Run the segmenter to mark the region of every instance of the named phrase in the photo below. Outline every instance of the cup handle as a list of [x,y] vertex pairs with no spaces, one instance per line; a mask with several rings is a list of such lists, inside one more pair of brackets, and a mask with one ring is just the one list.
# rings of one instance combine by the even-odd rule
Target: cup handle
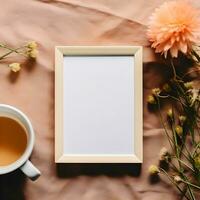
[[33,181],[35,181],[41,174],[41,173],[28,159],[20,168],[23,173]]

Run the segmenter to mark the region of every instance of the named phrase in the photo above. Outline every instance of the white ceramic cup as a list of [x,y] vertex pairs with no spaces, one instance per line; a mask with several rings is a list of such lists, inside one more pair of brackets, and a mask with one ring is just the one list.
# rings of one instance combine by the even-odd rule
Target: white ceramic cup
[[22,124],[26,130],[27,138],[27,146],[24,152],[20,158],[18,160],[11,164],[6,166],[0,166],[0,175],[6,174],[20,168],[23,173],[32,180],[36,180],[40,175],[41,174],[39,170],[28,160],[32,152],[34,144],[35,136],[35,134],[31,123],[27,116],[21,111],[16,108],[9,105],[4,104],[0,104],[0,116],[3,116],[8,117],[12,119],[14,119]]

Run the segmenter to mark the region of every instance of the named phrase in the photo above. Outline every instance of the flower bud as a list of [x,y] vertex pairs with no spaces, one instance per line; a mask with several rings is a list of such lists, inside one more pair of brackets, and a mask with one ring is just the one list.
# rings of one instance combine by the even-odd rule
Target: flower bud
[[156,101],[154,96],[153,95],[149,95],[147,98],[147,102],[150,104],[156,104]]
[[175,128],[176,133],[180,136],[182,136],[183,132],[183,128],[179,125],[178,124]]
[[170,92],[171,90],[171,86],[170,88],[169,83],[168,85],[167,83],[163,85],[163,90],[166,92]]
[[38,54],[38,51],[34,49],[34,50],[29,51],[27,54],[30,58],[36,58]]
[[167,111],[167,115],[169,118],[173,118],[173,113],[172,109],[170,109]]
[[192,89],[193,87],[193,82],[187,82],[185,83],[184,84],[185,88],[188,89]]
[[31,42],[27,43],[26,48],[27,46],[26,52],[25,52],[28,57],[32,58],[36,58],[38,54],[37,45],[38,44],[34,41],[29,41]]
[[179,120],[182,126],[184,124],[187,118],[185,117],[187,116],[180,115],[179,118]]
[[160,88],[156,88],[152,89],[152,94],[156,96],[160,94],[161,90],[160,92]]
[[31,41],[27,43],[27,47],[31,49],[36,49],[37,47],[37,43],[35,41]]
[[156,175],[160,172],[157,166],[155,165],[151,165],[148,170],[151,176],[152,175]]

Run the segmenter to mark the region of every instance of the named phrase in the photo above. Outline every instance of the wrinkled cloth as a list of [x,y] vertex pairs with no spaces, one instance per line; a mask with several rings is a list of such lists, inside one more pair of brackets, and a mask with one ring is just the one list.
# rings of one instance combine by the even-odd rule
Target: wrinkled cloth
[[[160,200],[167,199],[174,200],[179,198],[175,190],[168,182],[162,181],[155,183],[150,180],[148,176],[148,165],[158,163],[158,154],[162,146],[165,146],[167,142],[158,118],[155,113],[150,112],[145,101],[147,96],[152,88],[163,83],[167,71],[166,67],[161,66],[157,59],[146,38],[146,32],[149,17],[156,7],[160,5],[165,0],[92,0],[7,0],[5,1],[1,0],[0,25],[1,29],[0,37],[0,41],[13,46],[21,45],[24,41],[35,40],[39,45],[39,54],[36,61],[26,61],[23,65],[22,69],[19,74],[10,73],[10,71],[4,62],[0,62],[0,103],[10,104],[20,109],[28,115],[34,127],[36,134],[36,139],[33,153],[31,159],[34,164],[41,170],[42,176],[35,182],[26,179],[22,173],[18,170],[8,175],[0,176],[0,200],[87,200]],[[56,165],[54,161],[54,47],[57,45],[142,45],[144,49],[143,67],[144,83],[144,161],[142,165],[134,164],[107,164],[95,165],[83,164],[66,164]],[[199,6],[199,1],[195,1],[195,5]],[[15,62],[15,56],[10,59]]]

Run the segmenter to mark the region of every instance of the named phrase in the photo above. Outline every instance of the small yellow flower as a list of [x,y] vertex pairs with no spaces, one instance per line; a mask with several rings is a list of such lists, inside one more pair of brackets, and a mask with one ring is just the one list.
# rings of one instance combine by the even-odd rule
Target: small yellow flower
[[156,175],[160,172],[157,166],[155,165],[151,165],[148,170],[151,176],[152,175]]
[[147,98],[147,102],[150,104],[156,104],[156,101],[153,95],[149,95]]
[[180,123],[183,125],[187,118],[185,117],[187,116],[180,115],[179,118]]
[[37,47],[37,43],[35,41],[31,41],[27,43],[27,47],[31,49],[32,51],[32,49],[36,49]]
[[155,96],[159,95],[161,91],[160,92],[160,88],[155,88],[153,89],[152,90],[152,94],[156,95]]
[[185,88],[188,89],[192,89],[193,87],[193,82],[187,82],[185,83],[184,84]]
[[27,55],[32,58],[36,58],[38,54],[38,51],[35,49],[32,50],[27,52]]
[[163,85],[163,90],[166,92],[170,92],[171,90],[171,86],[170,88],[169,83],[168,85],[167,83]]
[[26,55],[30,57],[31,58],[36,58],[38,53],[37,48],[37,43],[34,41],[29,41],[31,42],[27,43],[26,47],[27,47]]
[[172,109],[169,109],[167,112],[167,116],[171,118],[173,117],[173,113]]
[[17,72],[21,69],[20,64],[21,63],[12,63],[10,64],[9,65],[10,68],[12,70],[10,71]]
[[176,175],[174,177],[174,182],[176,183],[180,183],[182,180],[180,176]]
[[183,128],[179,125],[178,124],[175,128],[176,133],[180,136],[183,134]]

